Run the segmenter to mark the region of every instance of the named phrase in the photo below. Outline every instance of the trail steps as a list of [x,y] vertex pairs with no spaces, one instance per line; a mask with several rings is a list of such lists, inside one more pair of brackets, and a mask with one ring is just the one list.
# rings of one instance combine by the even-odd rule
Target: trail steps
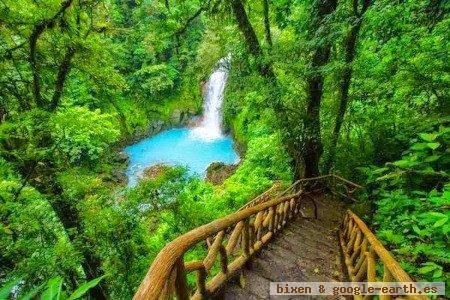
[[[345,279],[343,275],[341,257],[339,251],[337,230],[344,212],[343,204],[332,200],[331,196],[315,200],[318,207],[318,219],[314,219],[312,211],[304,208],[299,216],[279,234],[263,249],[259,252],[249,264],[213,298],[218,299],[247,299],[251,300],[266,299],[277,299],[269,296],[269,282],[294,281],[307,281],[312,282],[341,281]],[[318,297],[297,296],[288,299],[324,299],[324,297]]]

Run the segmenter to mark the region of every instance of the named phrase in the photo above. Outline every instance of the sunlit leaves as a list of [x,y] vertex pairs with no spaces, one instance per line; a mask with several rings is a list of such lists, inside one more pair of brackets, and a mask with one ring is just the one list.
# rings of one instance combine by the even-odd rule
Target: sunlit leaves
[[448,126],[440,125],[437,130],[426,133],[419,133],[419,138],[412,141],[410,149],[406,151],[401,159],[373,171],[369,171],[371,178],[377,188],[372,194],[376,201],[377,208],[375,218],[379,228],[377,235],[391,246],[403,261],[407,261],[408,271],[420,278],[448,281],[449,277],[448,272],[444,272],[443,265],[450,263],[450,257],[448,253],[448,235],[450,231],[450,212],[448,208],[450,194],[448,149],[450,140],[448,132]]
[[154,65],[150,65],[142,67],[142,68],[134,73],[132,77],[132,83],[135,89],[140,89],[141,93],[154,96],[156,98],[157,96],[161,97],[162,95],[167,94],[174,87],[176,78],[178,77],[178,71],[170,65],[166,64],[158,64]]
[[115,141],[119,137],[119,132],[112,120],[110,115],[106,114],[102,114],[99,110],[91,111],[85,107],[73,107],[59,111],[52,120],[54,128],[52,135],[56,142],[57,148],[72,162],[95,161],[107,149],[108,145]]

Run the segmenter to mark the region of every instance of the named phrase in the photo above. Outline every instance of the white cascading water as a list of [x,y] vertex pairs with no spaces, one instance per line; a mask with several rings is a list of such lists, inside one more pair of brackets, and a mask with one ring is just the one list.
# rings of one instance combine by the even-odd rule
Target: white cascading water
[[223,101],[225,85],[227,80],[230,60],[230,55],[219,60],[216,70],[211,74],[208,80],[206,93],[203,108],[203,118],[199,126],[193,129],[190,136],[204,140],[214,140],[223,137],[222,128],[221,126],[222,122],[221,109]]

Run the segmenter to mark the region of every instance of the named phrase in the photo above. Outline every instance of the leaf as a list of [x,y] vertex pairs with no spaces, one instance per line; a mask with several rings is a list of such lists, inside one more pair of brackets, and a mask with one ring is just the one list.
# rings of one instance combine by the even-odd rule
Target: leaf
[[418,269],[418,273],[421,274],[426,274],[431,272],[438,268],[438,266],[433,264],[434,265],[427,265]]
[[411,148],[413,150],[419,151],[427,149],[427,144],[425,143],[416,143],[412,145]]
[[422,133],[418,135],[424,140],[428,142],[432,142],[437,138],[438,134],[436,133]]
[[435,212],[431,211],[433,212],[428,212],[421,214],[421,217],[428,218],[426,217],[437,218],[444,218],[447,216],[443,213],[437,212]]
[[434,278],[438,278],[442,277],[443,273],[442,269],[439,269],[435,270],[432,277]]
[[440,143],[427,143],[427,146],[433,150],[436,150],[440,145]]
[[25,295],[21,297],[20,296],[20,300],[30,300],[34,298],[40,291],[45,285],[45,284],[46,283],[42,284]]
[[99,284],[99,282],[106,276],[104,275],[100,277],[99,277],[88,282],[83,284],[76,289],[68,299],[68,300],[72,300],[77,299],[84,295],[88,290],[94,287]]
[[447,223],[448,219],[448,217],[443,217],[445,218],[442,218],[434,223],[433,227],[436,228],[442,226]]
[[18,280],[14,280],[7,283],[2,287],[0,289],[0,300],[6,300],[10,294],[12,289],[22,280],[20,279],[16,279]]
[[50,279],[47,284],[47,289],[43,292],[41,296],[41,300],[49,300],[58,299],[59,295],[61,291],[63,281],[61,277],[56,277]]
[[426,157],[424,161],[427,162],[433,162],[438,160],[441,156],[442,155],[433,155]]
[[396,172],[391,172],[383,176],[377,178],[376,181],[381,181],[394,178],[398,178],[402,176],[405,172],[403,171],[394,171]]
[[388,170],[388,168],[386,167],[381,167],[383,168],[378,168],[373,171],[372,170],[372,174],[377,175],[381,174]]
[[411,166],[412,164],[413,163],[409,160],[407,160],[403,159],[403,160],[396,161],[393,163],[396,167],[397,166],[401,168],[406,168]]
[[422,236],[422,232],[417,225],[413,225],[413,227],[412,227],[415,233],[419,234],[418,235]]
[[9,227],[7,226],[3,226],[4,232],[9,235],[12,235],[13,233]]

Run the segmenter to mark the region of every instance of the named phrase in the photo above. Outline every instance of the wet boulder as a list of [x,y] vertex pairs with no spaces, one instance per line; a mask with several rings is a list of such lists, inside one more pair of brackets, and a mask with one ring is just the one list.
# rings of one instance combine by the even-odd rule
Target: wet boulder
[[215,185],[219,185],[221,184],[236,171],[238,165],[233,164],[229,165],[225,164],[221,162],[212,162],[208,167],[206,171],[206,181],[207,181]]
[[149,167],[145,168],[140,177],[142,177],[139,179],[150,180],[148,179],[152,180],[155,179],[159,176],[163,174],[169,167],[167,165],[161,164],[156,164]]
[[129,158],[127,154],[125,152],[121,151],[114,156],[113,160],[115,163],[124,164],[128,162]]

